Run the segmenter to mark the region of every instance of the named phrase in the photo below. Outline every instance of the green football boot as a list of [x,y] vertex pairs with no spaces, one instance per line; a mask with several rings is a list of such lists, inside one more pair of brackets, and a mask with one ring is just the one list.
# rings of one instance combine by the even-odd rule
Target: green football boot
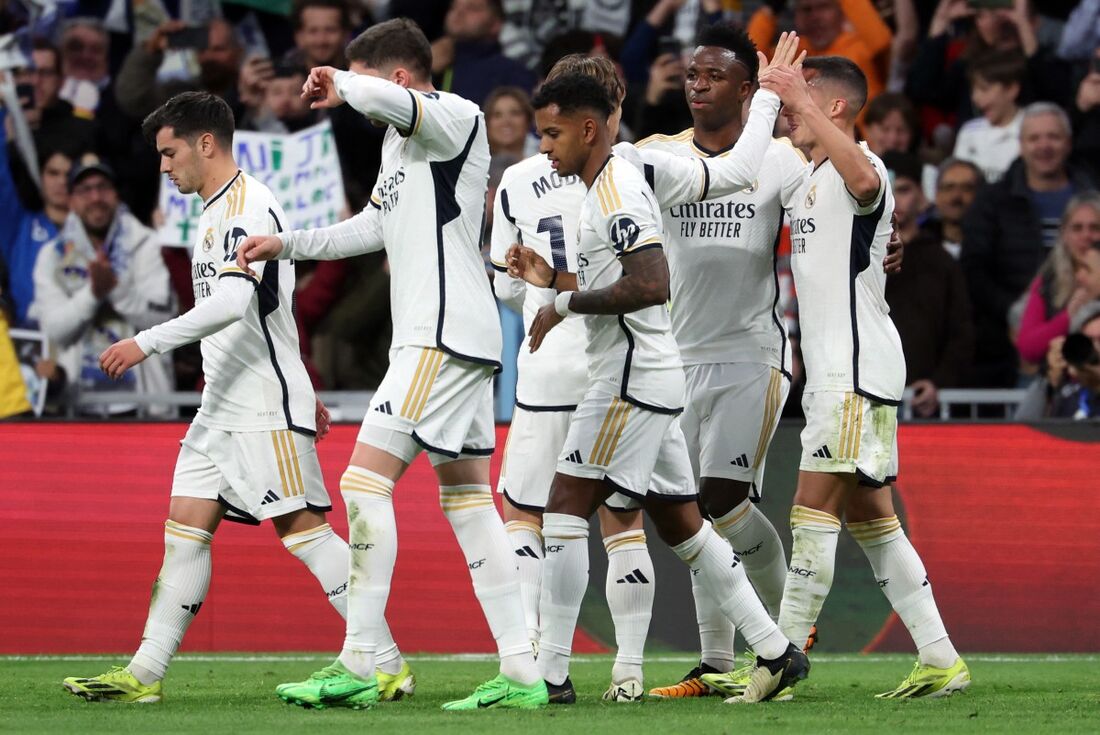
[[416,686],[416,679],[407,661],[404,661],[399,672],[393,675],[386,673],[380,669],[375,670],[378,688],[378,701],[397,701],[405,697],[410,697],[414,694]]
[[900,685],[891,691],[878,694],[876,698],[887,699],[902,699],[923,697],[934,698],[949,696],[955,692],[964,691],[971,683],[970,671],[960,656],[950,668],[939,668],[917,662],[912,671]]
[[314,673],[305,681],[281,684],[276,687],[276,694],[287,703],[309,708],[340,707],[354,709],[368,709],[379,701],[379,688],[377,678],[373,676],[366,680],[349,671],[338,659],[331,664]]
[[501,674],[477,687],[472,694],[465,698],[445,703],[442,708],[449,711],[475,710],[493,708],[524,709],[538,709],[548,704],[549,697],[546,685],[542,680],[526,687]]

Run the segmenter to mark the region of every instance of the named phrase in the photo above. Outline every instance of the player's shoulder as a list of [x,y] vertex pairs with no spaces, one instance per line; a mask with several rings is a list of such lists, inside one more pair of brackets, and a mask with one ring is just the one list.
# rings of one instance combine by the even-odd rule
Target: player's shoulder
[[458,117],[474,117],[482,114],[481,108],[471,100],[454,93],[436,90],[426,92],[422,91],[410,90],[416,100],[422,105],[426,103],[432,106],[432,110],[445,111]]
[[607,217],[621,211],[635,208],[647,195],[651,196],[649,188],[641,171],[628,161],[613,154],[593,181],[589,192],[595,199],[598,205],[600,215]]
[[553,173],[553,169],[546,155],[539,153],[508,166],[503,172],[499,186],[503,188],[515,183],[520,183]]
[[796,161],[803,166],[807,164],[808,160],[803,152],[794,145],[788,137],[781,137],[777,138],[773,138],[767,151],[767,155],[782,160]]
[[690,147],[694,134],[694,128],[689,128],[674,135],[655,134],[636,142],[635,147],[641,150],[647,149],[674,152],[680,152]]

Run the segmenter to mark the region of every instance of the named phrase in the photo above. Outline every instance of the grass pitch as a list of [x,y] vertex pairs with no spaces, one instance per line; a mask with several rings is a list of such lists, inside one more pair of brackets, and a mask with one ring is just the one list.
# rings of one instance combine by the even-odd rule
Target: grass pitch
[[[968,692],[942,700],[887,702],[874,699],[873,694],[893,687],[908,673],[913,661],[908,655],[815,655],[810,679],[797,687],[793,702],[748,706],[724,705],[719,697],[669,701],[651,700],[634,705],[602,703],[598,698],[609,682],[610,656],[577,656],[571,672],[579,697],[578,704],[531,712],[490,711],[444,714],[439,704],[468,694],[476,684],[495,675],[495,663],[484,657],[411,656],[419,684],[415,698],[363,711],[333,710],[309,711],[281,703],[272,692],[278,682],[301,679],[330,660],[327,655],[180,655],[166,680],[164,703],[141,706],[86,703],[61,689],[64,676],[99,674],[124,657],[0,657],[0,731],[68,733],[175,732],[184,733],[297,732],[417,734],[422,733],[552,733],[556,735],[616,733],[621,735],[699,733],[872,733],[1097,732],[1100,709],[1100,656],[968,655],[974,683]],[[690,657],[655,656],[646,665],[647,687],[673,682],[694,664]]]

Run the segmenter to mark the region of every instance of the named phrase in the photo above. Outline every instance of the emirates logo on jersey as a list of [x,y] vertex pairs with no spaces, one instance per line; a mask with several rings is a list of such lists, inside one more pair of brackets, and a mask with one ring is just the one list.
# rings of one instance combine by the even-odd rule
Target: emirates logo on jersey
[[805,203],[805,208],[812,208],[816,201],[816,185],[812,185],[806,196]]
[[214,232],[212,228],[208,228],[205,234],[202,244],[202,248],[204,252],[209,252],[214,245],[215,240],[214,236]]

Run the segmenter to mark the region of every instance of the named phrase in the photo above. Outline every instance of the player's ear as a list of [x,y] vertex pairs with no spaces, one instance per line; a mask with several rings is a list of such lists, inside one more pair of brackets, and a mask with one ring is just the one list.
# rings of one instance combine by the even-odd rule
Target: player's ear
[[584,122],[584,142],[587,144],[593,144],[597,136],[599,124],[594,118],[586,118]]
[[408,87],[411,81],[409,72],[405,69],[401,67],[397,67],[394,71],[391,77],[391,81],[403,87]]
[[741,83],[738,94],[738,98],[739,102],[744,103],[753,92],[756,85],[752,80],[746,79]]
[[200,135],[196,146],[201,155],[205,157],[209,157],[213,155],[215,148],[215,143],[214,134],[207,132]]

